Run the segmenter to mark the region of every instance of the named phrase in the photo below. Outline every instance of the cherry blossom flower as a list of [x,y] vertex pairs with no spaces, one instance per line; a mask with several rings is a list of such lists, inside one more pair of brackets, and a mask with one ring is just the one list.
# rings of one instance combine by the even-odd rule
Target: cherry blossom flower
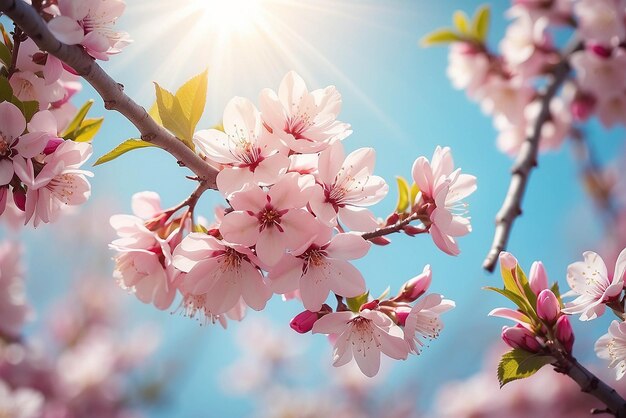
[[455,88],[466,90],[469,97],[476,98],[479,96],[479,91],[486,81],[489,74],[490,64],[489,58],[483,51],[477,50],[474,45],[466,43],[455,43],[451,45],[449,55],[449,61],[447,69],[447,74]]
[[304,81],[299,75],[292,71],[283,78],[277,95],[272,89],[264,89],[260,95],[260,106],[264,121],[272,131],[292,150],[299,153],[314,153],[323,150],[332,142],[344,139],[352,132],[349,125],[336,120],[341,108],[341,97],[334,86],[309,92]]
[[32,176],[27,172],[25,159],[30,159],[41,153],[44,149],[49,139],[55,136],[44,132],[36,132],[37,123],[40,119],[53,116],[40,112],[35,115],[29,127],[30,133],[23,134],[27,125],[24,117],[20,110],[14,105],[8,102],[2,102],[0,105],[0,186],[8,185],[16,172],[21,180],[28,183],[33,180]]
[[609,326],[608,333],[600,337],[595,344],[595,350],[598,357],[610,361],[608,368],[616,368],[616,379],[619,380],[623,378],[626,373],[626,323],[613,320]]
[[580,295],[574,300],[567,303],[563,312],[567,314],[581,314],[580,319],[584,321],[595,319],[603,314],[605,310],[605,304],[620,294],[624,286],[624,275],[626,271],[626,248],[620,254],[617,260],[613,277],[609,278],[606,265],[602,259],[597,253],[589,251],[583,253],[584,260],[568,265],[567,282],[572,289],[563,296],[569,296]]
[[260,114],[252,102],[244,98],[236,97],[229,101],[224,111],[223,121],[224,131],[213,129],[197,132],[194,137],[194,143],[209,159],[223,165],[217,177],[218,189],[226,196],[242,188],[245,184],[252,183],[265,186],[273,184],[281,174],[286,172],[290,162],[288,157],[280,151],[282,145],[276,137],[269,134],[264,127]]
[[9,242],[4,242],[0,244],[0,315],[3,319],[0,322],[0,336],[15,338],[19,337],[23,325],[29,317],[31,313],[31,308],[27,305],[23,284],[23,274],[19,259],[21,251],[21,247],[15,243]]
[[334,360],[333,365],[337,367],[345,365],[354,358],[362,372],[369,377],[373,377],[378,373],[380,366],[380,356],[381,352],[394,359],[403,360],[407,358],[409,351],[408,345],[403,338],[402,330],[386,315],[378,311],[366,309],[357,314],[350,312],[336,312],[325,315],[314,324],[312,332],[326,334],[337,335],[333,354]]
[[42,408],[44,403],[44,399],[41,393],[29,388],[19,388],[12,390],[5,381],[0,379],[0,416],[15,418],[37,418],[41,416]]
[[592,49],[588,48],[584,50],[576,52],[570,58],[571,63],[576,72],[576,78],[582,89],[592,94],[599,99],[609,98],[616,95],[622,94],[626,88],[626,75],[623,70],[626,65],[626,53],[620,48],[616,48],[613,53],[608,56],[602,56]]
[[92,153],[92,144],[69,141],[65,141],[58,146],[54,152],[44,158],[44,167],[35,177],[33,164],[29,159],[27,163],[28,177],[34,177],[32,182],[24,182],[28,187],[26,198],[26,224],[32,219],[35,227],[42,222],[46,223],[56,221],[62,211],[68,207],[81,205],[87,201],[91,193],[91,187],[87,177],[92,176],[91,172],[79,168],[88,160]]
[[173,228],[169,234],[166,227],[154,231],[147,228],[146,221],[161,213],[159,196],[153,192],[144,192],[133,195],[133,215],[115,215],[111,217],[110,224],[116,231],[119,237],[110,244],[110,248],[118,252],[115,258],[116,266],[115,275],[120,286],[131,291],[144,303],[151,303],[161,310],[167,309],[171,305],[176,293],[174,283],[180,274],[174,267],[172,263],[172,250],[180,241],[178,228]]
[[460,201],[476,190],[476,177],[466,174],[461,174],[460,169],[454,169],[454,163],[449,147],[442,148],[438,146],[435,151],[431,163],[424,157],[420,157],[414,162],[412,172],[413,179],[419,188],[422,199],[433,206],[429,215],[431,221],[430,232],[434,242],[443,251],[452,255],[459,255],[459,250],[455,238],[456,237],[465,235],[471,231],[469,219],[462,216],[466,214],[465,205]]
[[443,298],[443,296],[438,294],[429,294],[419,299],[417,303],[412,307],[406,318],[404,328],[404,338],[411,352],[419,354],[424,343],[421,339],[434,339],[438,337],[443,327],[443,323],[439,317],[442,314],[455,307],[455,302]]
[[116,21],[124,11],[126,3],[122,0],[57,0],[56,16],[48,23],[49,29],[60,41],[70,45],[81,44],[92,57],[102,60],[108,60],[108,56],[118,53],[131,42],[129,36],[126,32],[117,31],[113,28]]
[[499,75],[492,75],[481,90],[481,109],[487,114],[493,114],[496,126],[505,122],[512,125],[516,125],[523,121],[525,107],[531,102],[535,94],[535,90],[526,83],[524,79],[520,77],[510,78],[505,78]]
[[17,71],[11,75],[9,82],[13,90],[14,95],[22,101],[37,101],[39,110],[46,110],[52,102],[56,102],[63,99],[65,92],[60,83],[46,84],[46,80],[29,71]]
[[269,266],[275,265],[286,251],[298,249],[314,238],[316,227],[316,219],[303,208],[307,202],[310,188],[314,186],[312,176],[301,176],[295,173],[287,173],[267,192],[255,185],[250,184],[232,195],[229,201],[234,210],[225,216],[220,226],[220,231],[225,240],[231,243],[246,246],[256,246],[256,253],[261,262]]
[[624,21],[624,11],[626,7],[626,3],[622,0],[581,0],[575,3],[574,10],[575,14],[578,19],[578,30],[584,39],[609,46],[624,39],[626,35],[626,29]]
[[320,220],[329,226],[336,226],[338,219],[342,224],[355,231],[366,232],[376,229],[378,224],[373,214],[364,207],[377,203],[385,197],[388,191],[388,186],[383,178],[372,175],[375,161],[375,151],[371,148],[362,148],[350,153],[344,160],[344,150],[341,142],[336,142],[320,154],[317,179],[321,186],[316,189],[309,202],[311,209]]
[[233,308],[241,298],[253,309],[258,311],[264,308],[272,293],[265,281],[259,268],[253,261],[256,257],[245,247],[229,246],[209,235],[198,233],[192,233],[183,239],[179,246],[175,249],[173,262],[175,267],[186,273],[180,280],[179,287],[184,294],[189,294],[200,302],[199,306],[207,313],[214,315],[222,314]]
[[272,267],[269,272],[269,277],[272,289],[277,293],[284,294],[298,289],[304,306],[308,310],[314,312],[319,311],[331,291],[338,295],[345,297],[355,297],[365,293],[366,289],[364,280],[358,269],[347,261],[366,256],[371,244],[359,235],[351,233],[343,233],[332,236],[332,230],[322,226],[315,239],[308,248],[296,251],[285,255],[278,264]]

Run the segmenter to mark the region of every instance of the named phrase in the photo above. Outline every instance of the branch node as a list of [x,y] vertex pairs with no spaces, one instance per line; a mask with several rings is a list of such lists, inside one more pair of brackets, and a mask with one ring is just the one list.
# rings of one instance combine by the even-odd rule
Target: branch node
[[141,139],[147,142],[153,142],[156,137],[156,134],[152,133],[148,133],[141,136]]
[[115,110],[115,107],[117,103],[115,100],[104,100],[104,105],[105,109],[110,110]]

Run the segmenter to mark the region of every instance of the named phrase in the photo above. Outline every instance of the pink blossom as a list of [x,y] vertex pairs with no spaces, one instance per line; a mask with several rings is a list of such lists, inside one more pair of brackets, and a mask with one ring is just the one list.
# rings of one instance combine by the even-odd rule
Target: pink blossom
[[332,142],[344,139],[352,132],[349,125],[336,120],[341,108],[341,97],[334,86],[309,92],[303,80],[299,75],[292,71],[283,78],[279,88],[278,94],[269,89],[264,89],[260,95],[260,106],[264,121],[275,134],[292,150],[299,153],[314,153],[323,150]]
[[29,71],[17,71],[11,75],[9,81],[15,96],[22,101],[37,101],[39,110],[47,110],[50,104],[62,99],[65,93],[63,87],[58,83],[46,84],[46,80]]
[[22,251],[20,246],[11,242],[5,242],[0,244],[0,317],[3,319],[0,322],[0,336],[15,338],[20,336],[22,326],[26,321],[31,313],[31,310],[26,301],[23,283],[23,270],[19,260],[20,255]]
[[316,229],[316,219],[303,208],[308,200],[308,195],[313,184],[313,176],[301,176],[295,173],[287,173],[267,192],[255,185],[250,184],[232,195],[229,201],[234,210],[225,216],[220,226],[220,231],[225,240],[231,243],[246,246],[256,246],[256,254],[263,263],[269,266],[275,265],[280,259],[286,250],[295,250],[305,245],[313,239]]
[[252,183],[265,186],[273,184],[281,174],[285,173],[289,165],[289,158],[280,151],[283,147],[277,138],[269,134],[264,127],[260,114],[252,102],[240,97],[235,97],[229,101],[224,111],[223,122],[224,132],[214,129],[197,132],[194,137],[194,144],[211,160],[224,166],[216,177],[219,190],[226,196],[241,189],[245,184]]
[[28,189],[26,196],[26,224],[32,219],[35,227],[42,222],[46,223],[56,221],[63,210],[70,206],[79,206],[87,201],[91,193],[91,187],[87,177],[92,176],[91,172],[79,168],[88,160],[92,153],[92,144],[69,141],[65,141],[56,148],[53,154],[46,156],[43,161],[45,165],[41,171],[34,177],[33,166],[31,160],[27,162],[28,177],[35,178],[32,182],[26,182]]
[[626,3],[622,0],[581,0],[575,3],[574,10],[575,14],[578,19],[578,31],[585,40],[600,43],[608,46],[618,42],[626,37],[626,28],[624,22],[624,12],[626,7]]
[[613,53],[608,56],[601,56],[589,48],[582,51],[575,52],[570,59],[573,68],[575,69],[578,82],[582,90],[592,94],[600,100],[620,94],[626,89],[626,75],[623,70],[626,65],[626,53],[619,48],[616,48]]
[[207,314],[218,315],[225,313],[234,307],[241,298],[253,309],[258,311],[264,308],[272,293],[269,287],[265,282],[259,267],[253,262],[255,258],[250,250],[244,247],[229,246],[209,235],[197,233],[192,233],[183,239],[174,252],[173,266],[186,273],[181,279],[179,286],[183,294],[190,294],[197,299],[202,299],[202,308]]
[[572,289],[563,296],[569,296],[580,295],[574,300],[567,303],[563,312],[567,314],[581,314],[580,319],[584,321],[594,319],[602,315],[605,310],[605,303],[619,296],[624,286],[624,274],[626,270],[626,248],[620,254],[617,260],[613,277],[609,278],[606,265],[600,256],[594,252],[588,251],[583,253],[584,260],[568,265],[567,280]]
[[440,318],[440,315],[454,308],[456,304],[452,301],[444,298],[439,294],[429,294],[419,299],[416,304],[412,307],[405,321],[404,330],[404,338],[411,352],[419,354],[424,343],[421,339],[434,339],[438,337],[443,327],[443,323]]
[[489,78],[481,92],[481,106],[484,113],[494,115],[496,126],[501,126],[505,123],[512,125],[516,125],[523,121],[525,107],[530,103],[535,95],[535,90],[530,86],[521,77],[509,78],[494,75]]
[[408,281],[403,285],[399,294],[394,300],[401,302],[414,302],[427,291],[432,281],[432,271],[430,265],[426,265],[421,273]]
[[473,98],[477,98],[478,92],[486,81],[490,68],[490,62],[489,58],[483,51],[477,50],[475,46],[465,43],[453,43],[450,48],[448,61],[447,74],[455,88],[466,90],[469,97]]
[[14,105],[8,102],[2,102],[0,105],[0,187],[9,184],[13,178],[14,174],[18,174],[21,180],[27,183],[32,182],[34,174],[30,174],[26,168],[26,160],[34,157],[42,152],[46,145],[48,140],[52,136],[45,132],[37,132],[37,121],[41,118],[47,118],[46,113],[40,112],[33,117],[33,121],[28,125],[31,133],[23,134],[27,125],[24,117],[19,109]]
[[0,416],[15,418],[37,418],[41,416],[42,408],[44,404],[44,398],[41,393],[29,388],[17,388],[12,390],[5,381],[0,379]]
[[454,163],[449,147],[442,148],[437,146],[430,163],[425,157],[420,157],[413,163],[412,178],[419,188],[423,200],[433,206],[429,215],[431,223],[430,232],[434,242],[443,251],[452,255],[459,255],[459,250],[455,237],[466,235],[472,230],[469,219],[463,216],[467,213],[465,204],[461,201],[476,190],[476,177],[466,174],[461,174],[460,169],[454,169]]
[[328,314],[316,321],[312,329],[313,333],[336,335],[336,341],[334,345],[333,365],[337,367],[345,365],[354,358],[362,372],[369,377],[373,377],[378,373],[380,366],[380,356],[381,352],[394,359],[403,360],[407,358],[409,351],[408,345],[403,338],[402,330],[386,315],[378,311],[365,309],[357,314],[350,312],[337,312]]
[[307,310],[316,312],[320,310],[331,291],[338,295],[345,297],[355,297],[366,292],[365,282],[359,270],[347,261],[364,257],[367,253],[371,244],[360,236],[352,233],[341,233],[332,237],[330,228],[321,227],[315,239],[308,247],[284,256],[281,261],[270,269],[269,276],[272,288],[276,293],[285,294],[298,289],[304,306]]
[[558,300],[554,294],[550,289],[544,289],[538,294],[537,301],[537,314],[539,318],[546,322],[550,324],[555,323],[559,316],[561,311],[560,304]]
[[124,13],[125,5],[124,0],[57,0],[58,8],[55,9],[56,15],[48,24],[49,29],[60,41],[69,45],[81,44],[94,59],[108,60],[108,55],[117,54],[131,42],[128,33],[114,30],[115,21]]
[[321,187],[316,188],[314,193],[309,202],[312,210],[320,220],[329,226],[336,226],[338,221],[352,230],[363,232],[371,231],[377,228],[378,224],[372,213],[364,208],[382,200],[388,192],[388,186],[383,178],[372,175],[375,161],[375,151],[371,148],[361,148],[351,153],[344,159],[344,150],[341,142],[337,142],[320,154],[317,179]]
[[609,326],[608,333],[599,338],[595,345],[595,350],[598,357],[610,361],[608,368],[616,368],[616,379],[619,380],[623,378],[626,373],[626,323],[613,320]]
[[152,231],[146,227],[146,221],[160,211],[160,197],[154,192],[144,192],[133,195],[133,211],[135,215],[115,215],[111,217],[110,224],[116,231],[119,237],[110,244],[110,248],[118,252],[115,258],[116,266],[115,275],[120,286],[131,291],[144,303],[151,303],[161,310],[167,309],[171,305],[176,293],[174,283],[180,274],[174,267],[172,263],[172,250],[179,241],[179,230],[176,228],[163,238],[159,234],[168,231]]

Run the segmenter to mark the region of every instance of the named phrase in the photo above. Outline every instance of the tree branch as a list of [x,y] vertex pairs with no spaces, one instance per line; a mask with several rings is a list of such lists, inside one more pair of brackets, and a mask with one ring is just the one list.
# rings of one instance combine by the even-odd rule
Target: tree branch
[[[409,216],[403,220],[396,223],[392,225],[381,228],[371,232],[365,233],[361,235],[365,240],[370,240],[387,235],[401,231],[405,227],[409,225],[413,221],[417,220],[421,220],[425,217],[417,213],[414,213]],[[428,228],[424,228],[423,231],[421,228],[418,233],[423,233],[428,232]]]
[[569,58],[572,53],[582,48],[582,44],[577,40],[563,52],[562,59],[555,67],[553,73],[553,78],[541,96],[541,107],[540,112],[534,124],[532,134],[527,137],[521,148],[512,170],[512,175],[509,187],[502,206],[496,216],[496,227],[491,248],[483,264],[484,269],[493,272],[501,251],[505,250],[513,224],[516,218],[522,214],[522,202],[530,174],[533,168],[537,166],[539,144],[543,125],[550,120],[550,103],[559,90],[570,71]]
[[578,384],[582,391],[593,396],[607,406],[607,412],[613,415],[617,418],[626,418],[626,401],[617,392],[580,364],[573,356],[566,354],[559,350],[552,349],[551,354],[556,358],[557,362],[555,366],[556,371],[567,375]]
[[167,130],[156,123],[149,115],[146,110],[134,101],[123,92],[123,86],[114,80],[79,46],[69,46],[58,41],[48,28],[46,23],[35,9],[22,0],[0,0],[0,12],[7,16],[44,51],[58,58],[71,67],[91,85],[103,99],[105,108],[109,110],[115,110],[128,119],[139,131],[143,140],[150,142],[170,153],[176,158],[180,165],[188,167],[200,180],[205,181],[210,188],[215,189],[217,171],[211,167],[207,163]]

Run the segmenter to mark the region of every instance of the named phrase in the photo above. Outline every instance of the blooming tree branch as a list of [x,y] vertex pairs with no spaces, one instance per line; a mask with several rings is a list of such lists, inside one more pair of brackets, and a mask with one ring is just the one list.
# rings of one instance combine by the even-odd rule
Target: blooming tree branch
[[80,47],[67,45],[59,41],[51,32],[46,23],[34,8],[22,1],[16,0],[0,0],[0,11],[14,21],[26,35],[33,39],[39,48],[53,55],[74,69],[76,73],[89,82],[102,98],[107,109],[117,111],[129,120],[139,131],[143,140],[158,146],[173,155],[181,166],[185,166],[195,173],[199,180],[206,181],[210,188],[216,189],[215,179],[218,171],[211,167],[182,142],[164,128],[155,122],[146,110],[124,93],[123,86],[114,80]]
[[541,110],[536,119],[531,133],[521,147],[516,161],[512,169],[512,175],[508,190],[501,208],[496,215],[496,228],[492,245],[482,267],[491,272],[494,270],[500,252],[506,249],[514,220],[523,213],[521,207],[530,174],[533,168],[537,166],[537,160],[542,129],[544,125],[550,118],[550,102],[555,96],[566,79],[570,71],[569,56],[582,48],[582,44],[576,40],[563,52],[561,61],[556,65],[551,82],[541,96]]

